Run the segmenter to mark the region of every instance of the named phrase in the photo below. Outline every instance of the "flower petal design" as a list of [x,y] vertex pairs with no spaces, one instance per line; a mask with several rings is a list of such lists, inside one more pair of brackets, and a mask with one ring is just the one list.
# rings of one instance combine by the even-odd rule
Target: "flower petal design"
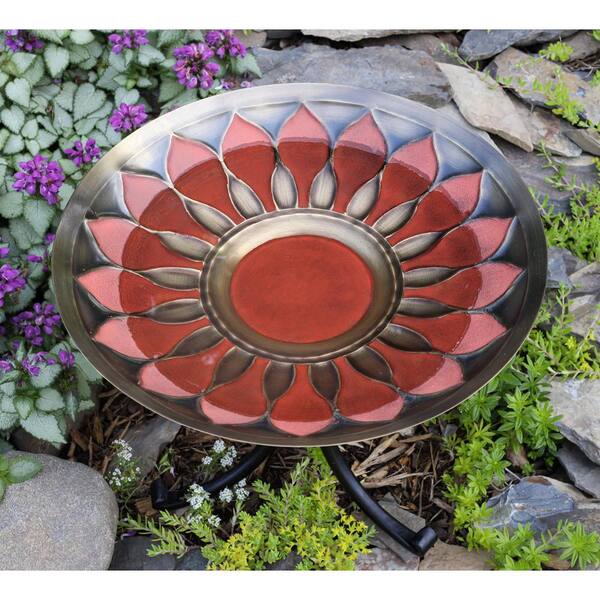
[[223,139],[222,144],[223,159],[226,165],[233,174],[251,187],[260,199],[267,211],[275,210],[271,187],[271,181],[275,165],[275,152],[270,138],[264,130],[235,114]]
[[136,359],[149,359],[163,356],[172,350],[182,340],[202,327],[209,325],[208,319],[204,318],[184,323],[162,323],[147,317],[116,317],[108,319],[100,325],[93,337],[95,341],[100,343],[123,355]]
[[384,165],[387,148],[385,140],[370,111],[346,129],[337,140],[332,156],[333,160],[333,168],[337,181],[337,191],[334,203],[333,210],[340,212],[345,212],[350,201],[357,190],[365,183],[374,177]]
[[215,345],[201,352],[187,356],[163,359],[143,366],[138,375],[138,384],[147,391],[178,398],[192,397],[201,394],[208,387],[212,380],[214,370],[225,353],[234,346],[227,340],[223,339]]
[[391,368],[396,384],[400,389],[415,395],[435,394],[447,390],[463,383],[463,374],[459,363],[454,359],[437,354],[420,352],[409,352],[396,349],[374,339],[370,344],[371,348],[381,354]]
[[79,277],[78,281],[102,306],[112,311],[126,313],[136,313],[146,311],[167,302],[183,299],[199,299],[200,295],[198,289],[186,290],[179,290],[160,286],[141,275],[115,267],[106,266],[90,270]]
[[407,144],[394,152],[389,159],[383,171],[378,201],[373,210],[364,221],[368,224],[373,224],[386,212],[398,205],[418,197],[427,191],[436,177],[438,166],[432,135],[421,140]]
[[295,378],[292,385],[276,402],[271,411],[270,419],[274,426],[283,431],[298,436],[313,434],[325,428],[333,422],[333,411],[328,402],[315,390],[310,381],[307,365],[300,364],[295,366]]
[[399,414],[404,404],[404,399],[398,392],[385,384],[368,378],[358,372],[345,359],[339,358],[335,360],[341,382],[336,404],[339,412],[344,416],[355,421],[366,422],[391,420]]
[[393,319],[394,323],[415,331],[424,336],[431,344],[433,348],[445,353],[454,354],[464,354],[479,350],[506,332],[506,328],[490,314],[480,313],[456,312],[437,317],[413,317],[402,315],[396,315]]
[[462,223],[474,210],[479,199],[483,171],[476,173],[458,176],[446,181],[427,194],[417,206],[410,219],[399,231],[389,238],[389,243],[393,245],[406,238],[427,232],[438,231],[445,231]]
[[170,231],[200,238],[213,244],[217,241],[217,237],[191,217],[185,208],[184,203],[174,191],[157,178],[148,176],[128,173],[122,173],[124,201],[131,214],[137,222],[146,227],[158,231]]
[[206,416],[215,423],[233,425],[252,423],[260,419],[266,414],[267,404],[263,391],[263,377],[265,369],[269,363],[266,359],[255,358],[250,368],[240,377],[234,381],[223,385],[207,393],[201,400],[201,407]]
[[298,192],[298,207],[303,208],[308,207],[311,186],[317,174],[323,169],[329,158],[329,137],[325,128],[315,115],[303,105],[287,120],[279,132],[278,145],[278,151],[281,162],[289,169],[295,180]]
[[443,237],[429,250],[402,263],[402,269],[407,270],[428,266],[461,267],[474,265],[492,256],[501,246],[514,219],[489,217],[474,219],[452,230]]
[[187,197],[212,207],[223,213],[236,223],[242,222],[242,218],[232,205],[229,195],[227,177],[220,160],[216,153],[205,144],[173,136],[167,157],[167,170],[175,188]]
[[103,217],[86,222],[100,249],[109,260],[118,265],[133,270],[142,270],[160,267],[174,267],[201,268],[203,262],[188,259],[168,249],[161,241],[158,235],[144,229],[125,219],[114,217]]
[[442,281],[428,286],[415,288],[405,287],[403,293],[404,297],[429,299],[445,303],[447,305],[464,309],[476,309],[485,307],[500,298],[513,284],[523,270],[517,266],[504,262],[488,262],[480,265],[462,270]]

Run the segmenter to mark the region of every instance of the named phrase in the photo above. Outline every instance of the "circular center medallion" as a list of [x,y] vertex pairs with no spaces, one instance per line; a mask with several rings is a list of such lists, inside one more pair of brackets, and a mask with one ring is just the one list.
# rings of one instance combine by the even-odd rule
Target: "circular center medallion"
[[308,235],[299,235],[269,241],[253,250],[240,261],[232,277],[230,289],[231,300],[235,309],[248,326],[266,337],[285,342],[298,343],[312,343],[340,336],[353,328],[366,314],[371,303],[373,290],[372,275],[362,258],[352,250],[340,242],[324,237]]
[[348,216],[321,210],[308,208],[283,210],[248,219],[224,235],[206,258],[200,281],[201,297],[208,318],[223,335],[249,352],[290,362],[318,362],[353,350],[381,331],[392,317],[400,300],[402,283],[399,263],[390,245],[371,228]]

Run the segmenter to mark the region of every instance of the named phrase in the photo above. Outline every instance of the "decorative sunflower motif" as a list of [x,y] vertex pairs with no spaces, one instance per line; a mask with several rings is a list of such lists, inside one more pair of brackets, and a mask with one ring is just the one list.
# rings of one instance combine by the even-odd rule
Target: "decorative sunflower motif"
[[86,270],[76,280],[106,317],[91,333],[95,342],[135,364],[134,380],[143,390],[174,402],[193,399],[196,409],[214,424],[244,426],[265,423],[292,436],[309,436],[338,424],[382,422],[396,419],[404,407],[459,388],[468,378],[473,359],[505,335],[512,325],[500,311],[520,279],[527,277],[523,261],[511,259],[510,240],[522,233],[510,203],[501,201],[492,176],[484,169],[441,168],[440,141],[431,131],[408,141],[385,136],[373,110],[366,110],[334,135],[306,104],[299,104],[273,135],[248,117],[234,111],[217,145],[171,133],[165,159],[165,178],[129,170],[121,171],[123,215],[93,213],[85,224],[106,262]]

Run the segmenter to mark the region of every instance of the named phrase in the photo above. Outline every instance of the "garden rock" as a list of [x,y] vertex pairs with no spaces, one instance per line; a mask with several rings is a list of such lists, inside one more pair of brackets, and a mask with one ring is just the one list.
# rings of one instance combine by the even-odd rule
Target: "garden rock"
[[272,571],[279,570],[284,571],[288,571],[295,570],[297,566],[302,560],[301,556],[294,551],[291,551],[286,557],[271,564],[265,566],[265,570]]
[[[554,173],[547,166],[545,158],[534,152],[528,153],[517,147],[502,140],[498,140],[497,145],[507,159],[516,169],[527,185],[533,190],[535,197],[540,203],[544,196],[548,196],[549,205],[557,212],[565,213],[569,211],[569,205],[572,194],[567,191],[558,190],[544,180]],[[594,184],[597,179],[597,173],[593,157],[587,154],[582,154],[581,156],[573,158],[555,157],[555,162],[565,167],[565,176],[569,181],[573,176],[579,184]]]
[[484,140],[498,150],[498,147],[488,133],[471,125],[463,116],[453,101],[444,106],[436,109],[440,113],[456,122],[463,127],[482,138]]
[[139,425],[133,428],[126,434],[125,439],[131,446],[133,455],[138,461],[142,476],[147,475],[154,467],[164,447],[172,442],[181,428],[181,425],[157,415],[149,419],[144,421]]
[[582,154],[582,148],[569,138],[563,131],[563,126],[561,120],[546,109],[529,107],[517,100],[511,97],[511,101],[517,113],[521,118],[530,136],[532,142],[535,147],[539,147],[543,144],[549,152],[555,155],[567,157],[576,157]]
[[582,60],[600,52],[600,42],[594,39],[588,31],[581,31],[563,41],[570,46],[573,50],[570,56],[570,60]]
[[555,247],[548,247],[547,281],[546,285],[547,289],[557,289],[562,285],[566,286],[570,288],[574,285],[571,279],[571,275],[586,266],[586,262],[578,258],[567,249]]
[[600,466],[589,460],[573,443],[565,442],[559,450],[557,454],[557,458],[564,468],[571,480],[577,488],[587,493],[596,498],[600,498]]
[[535,531],[542,532],[556,522],[557,518],[570,518],[570,514],[577,508],[579,501],[585,500],[585,496],[572,486],[546,477],[534,477],[523,478],[519,483],[510,487],[497,496],[489,500],[487,504],[492,511],[490,518],[479,525],[483,528],[515,529],[520,525],[530,524]]
[[433,107],[438,107],[450,102],[450,85],[431,57],[421,51],[412,51],[399,47],[388,46],[337,50],[330,47],[313,44],[304,45],[278,51],[258,48],[254,53],[264,76],[253,82],[257,85],[298,82],[341,83],[381,90],[427,104]]
[[147,552],[152,543],[151,537],[143,536],[130,536],[116,542],[115,549],[112,561],[110,565],[110,570],[135,570],[139,571],[146,570],[174,570],[177,562],[176,557],[172,555],[161,555],[154,557],[147,556]]
[[534,88],[535,84],[543,86],[548,84],[553,85],[557,82],[556,69],[560,70],[561,78],[568,90],[570,98],[581,105],[583,117],[595,123],[600,121],[600,88],[592,86],[577,75],[569,72],[559,66],[554,62],[541,58],[532,56],[513,48],[509,48],[496,57],[487,69],[493,77],[506,83],[519,97],[538,105],[548,105],[544,93]]
[[501,30],[471,30],[466,33],[459,50],[460,55],[468,61],[475,61],[489,58],[498,54],[511,46],[524,46],[558,39],[562,36],[571,33],[567,30],[514,30],[505,29]]
[[498,135],[527,151],[533,150],[532,141],[527,128],[508,95],[502,89],[489,75],[479,73],[460,66],[438,63],[439,68],[446,76],[451,84],[454,100],[465,119],[475,127]]
[[586,129],[571,127],[564,127],[565,135],[576,144],[584,151],[596,156],[600,156],[600,135],[598,132],[591,129]]
[[570,325],[572,331],[576,336],[585,337],[592,333],[594,340],[600,340],[600,293],[578,296],[570,300],[569,312],[573,319]]
[[[574,293],[592,294],[596,294],[600,293],[600,262],[593,262],[583,266],[577,270],[572,274],[570,279],[574,289]],[[585,261],[578,261],[583,263]]]
[[377,571],[400,570],[404,571],[411,570],[418,570],[419,559],[415,557],[414,561],[410,563],[405,562],[396,554],[390,550],[382,548],[373,548],[371,552],[358,555],[355,565],[356,571]]
[[[100,474],[83,464],[65,461],[49,455],[40,454],[35,457],[42,463],[43,469],[36,477],[23,483],[10,486],[0,507],[0,537],[1,541],[0,570],[106,570],[111,562],[119,512],[114,494]],[[23,453],[11,452],[8,456],[17,456]]]
[[342,30],[310,29],[303,29],[302,32],[304,35],[324,38],[337,42],[356,42],[367,39],[380,38],[401,34],[406,34],[419,33],[421,30],[362,30],[358,29]]
[[470,551],[466,548],[462,546],[444,543],[438,540],[421,561],[419,565],[419,570],[424,571],[468,570],[491,570],[490,561],[490,553],[482,551]]
[[419,34],[400,36],[394,39],[393,43],[401,45],[406,48],[412,50],[422,51],[426,53],[438,62],[452,64],[458,64],[457,58],[450,55],[442,48],[443,43],[451,50],[457,48],[451,42],[443,40],[439,37],[435,36],[430,33],[421,33]]
[[238,38],[242,44],[249,48],[253,48],[260,47],[264,46],[267,40],[267,32],[264,30],[252,30],[245,32],[241,30],[236,30],[235,34]]
[[561,381],[555,380],[551,382],[550,398],[555,414],[562,415],[558,424],[559,429],[564,436],[579,447],[593,463],[600,464],[600,380],[589,380],[568,379]]

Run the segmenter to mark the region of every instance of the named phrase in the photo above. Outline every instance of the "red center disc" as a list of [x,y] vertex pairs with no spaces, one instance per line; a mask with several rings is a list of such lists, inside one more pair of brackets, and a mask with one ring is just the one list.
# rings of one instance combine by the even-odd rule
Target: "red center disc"
[[231,301],[235,309],[248,326],[265,337],[289,343],[311,343],[326,340],[340,335],[351,329],[363,318],[371,303],[373,288],[372,275],[362,258],[345,245],[329,238],[309,235],[299,235],[271,240],[259,246],[246,255],[238,264],[231,279],[230,290]]

